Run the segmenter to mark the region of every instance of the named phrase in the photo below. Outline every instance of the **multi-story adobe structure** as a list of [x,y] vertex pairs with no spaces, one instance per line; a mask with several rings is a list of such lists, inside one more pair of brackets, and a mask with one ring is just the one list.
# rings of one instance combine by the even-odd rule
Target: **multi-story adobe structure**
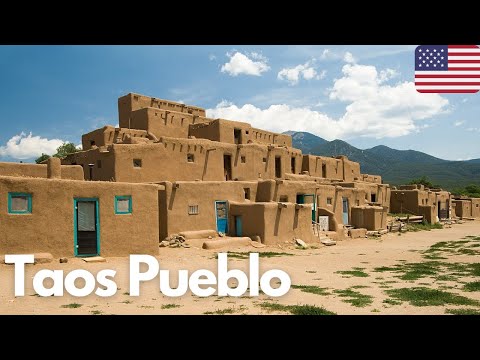
[[423,216],[425,221],[433,224],[445,219],[449,219],[455,215],[455,203],[450,192],[439,189],[430,189],[420,184],[403,185],[396,189],[391,189],[390,206],[390,212],[394,213],[418,215]]
[[204,230],[212,230],[232,236],[251,236],[268,245],[300,238],[307,242],[318,242],[320,233],[335,239],[342,239],[350,228],[377,230],[386,228],[386,219],[390,202],[390,187],[382,182],[380,176],[361,174],[359,164],[342,155],[335,158],[302,154],[301,150],[293,148],[291,136],[254,128],[248,123],[206,117],[205,109],[137,94],[129,94],[118,99],[119,127],[105,126],[82,136],[83,150],[62,159],[50,159],[43,165],[0,163],[0,200],[0,226],[0,253],[28,252],[48,252],[60,256],[123,256],[132,253],[158,254],[158,241],[180,232]]

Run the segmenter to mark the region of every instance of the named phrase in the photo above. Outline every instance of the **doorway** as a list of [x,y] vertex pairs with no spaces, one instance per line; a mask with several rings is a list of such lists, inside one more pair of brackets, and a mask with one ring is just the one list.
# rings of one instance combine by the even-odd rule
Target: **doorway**
[[84,257],[100,255],[99,208],[98,199],[90,199],[76,198],[74,201],[74,252],[75,256]]
[[[312,220],[313,222],[317,222],[316,215],[316,208],[315,195],[313,194],[297,194],[296,199],[296,203],[299,204],[310,204],[312,207]],[[306,202],[307,197],[308,198],[311,197],[311,202]]]
[[235,234],[238,238],[239,237],[243,236],[243,231],[242,226],[243,228],[242,220],[242,216],[235,216]]
[[326,178],[327,177],[326,174],[326,164],[322,164],[322,178]]
[[241,141],[241,136],[242,130],[240,129],[234,129],[234,142],[235,144],[239,144],[243,143]]
[[344,197],[342,199],[342,216],[343,224],[345,225],[349,225],[349,202],[348,198]]
[[232,172],[231,159],[231,155],[224,155],[224,172],[225,180],[228,181],[232,180]]
[[227,201],[215,201],[216,217],[217,232],[221,232],[222,233],[227,234],[228,228],[228,210]]
[[281,178],[281,158],[280,156],[276,156],[275,159],[275,177],[277,178]]
[[296,173],[296,159],[295,157],[291,157],[291,173],[294,174]]

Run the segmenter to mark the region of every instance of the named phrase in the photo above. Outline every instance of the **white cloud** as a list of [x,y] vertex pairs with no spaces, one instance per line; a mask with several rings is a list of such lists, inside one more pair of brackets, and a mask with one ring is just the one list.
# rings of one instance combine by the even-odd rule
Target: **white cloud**
[[209,56],[209,60],[212,61],[216,60],[217,58],[214,54],[210,54]]
[[221,103],[214,108],[207,111],[208,116],[251,122],[253,126],[279,132],[290,130],[306,131],[316,134],[329,140],[340,138],[345,139],[362,136],[379,138],[388,137],[399,137],[425,128],[425,124],[418,122],[446,112],[449,101],[437,94],[421,94],[416,91],[412,82],[399,83],[394,86],[383,84],[386,78],[393,76],[394,72],[388,71],[379,73],[375,67],[355,64],[347,64],[342,67],[343,77],[335,80],[329,95],[331,100],[337,100],[347,103],[344,114],[336,119],[324,113],[313,110],[309,107],[294,107],[283,104],[274,104],[265,109],[258,108],[250,103],[239,107],[231,103]]
[[467,131],[472,132],[480,132],[480,128],[472,127],[470,128],[468,128]]
[[344,55],[343,60],[348,63],[355,63],[356,61],[354,57],[353,58],[353,54],[347,51]]
[[326,75],[326,70],[322,70],[319,74],[314,67],[315,60],[311,60],[303,64],[298,65],[292,68],[282,68],[277,75],[278,80],[283,80],[289,82],[290,85],[296,85],[299,81],[302,76],[305,80],[309,80],[316,79],[316,80],[323,79]]
[[321,55],[320,58],[321,59],[326,59],[332,56],[332,54],[331,50],[327,48],[323,50]]
[[461,120],[459,121],[455,121],[454,124],[455,127],[461,126],[461,125],[465,124],[465,121]]
[[387,68],[389,69],[382,70],[380,71],[379,76],[379,82],[382,83],[387,81],[398,76],[399,76],[399,74],[396,70]]
[[232,76],[237,76],[241,74],[256,76],[261,76],[262,73],[268,71],[270,68],[267,63],[269,60],[260,54],[254,52],[250,54],[243,54],[237,51],[233,54],[231,53],[227,53],[227,56],[231,59],[221,67],[221,72],[226,73]]
[[22,160],[37,157],[43,153],[51,155],[56,153],[56,149],[64,143],[61,139],[50,139],[42,138],[39,136],[33,136],[31,132],[28,135],[23,132],[21,134],[13,136],[12,138],[8,140],[5,146],[0,146],[0,157],[9,157]]

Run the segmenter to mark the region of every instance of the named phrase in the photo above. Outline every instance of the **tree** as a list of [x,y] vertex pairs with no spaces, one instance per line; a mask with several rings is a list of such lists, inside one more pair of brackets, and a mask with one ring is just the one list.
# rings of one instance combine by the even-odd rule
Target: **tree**
[[[74,144],[69,142],[70,143],[64,143],[56,149],[56,153],[52,157],[62,158],[68,155],[79,151]],[[34,161],[38,164],[50,158],[50,155],[42,153],[42,155]]]
[[422,176],[421,178],[411,180],[408,184],[409,185],[413,185],[417,184],[422,185],[429,188],[433,188],[437,187],[433,185],[433,183],[428,180],[426,176]]
[[57,153],[53,155],[55,157],[62,158],[70,154],[77,152],[78,150],[74,144],[70,142],[68,143],[64,143],[60,146],[57,149]]
[[41,153],[43,154],[34,161],[38,164],[39,164],[48,159],[49,157],[50,159],[50,155],[43,153]]

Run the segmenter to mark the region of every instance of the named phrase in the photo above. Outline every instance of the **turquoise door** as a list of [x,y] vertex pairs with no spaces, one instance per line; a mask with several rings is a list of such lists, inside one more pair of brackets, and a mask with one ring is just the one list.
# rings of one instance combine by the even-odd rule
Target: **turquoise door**
[[228,228],[228,210],[227,201],[215,201],[216,217],[217,231],[222,233],[227,234]]
[[349,224],[349,216],[348,212],[349,206],[348,198],[344,198],[346,197],[342,198],[342,208],[343,212],[342,217],[344,226]]
[[242,216],[235,216],[235,226],[236,236],[239,237],[243,236],[242,223]]
[[297,194],[296,199],[297,200],[296,203],[299,204],[304,204],[306,203],[305,200],[307,197],[311,197],[312,199],[312,204],[311,202],[312,210],[312,221],[317,222],[316,215],[316,208],[315,195],[313,194]]
[[84,257],[100,255],[100,235],[99,208],[98,199],[94,198],[74,198],[74,252],[75,256]]

